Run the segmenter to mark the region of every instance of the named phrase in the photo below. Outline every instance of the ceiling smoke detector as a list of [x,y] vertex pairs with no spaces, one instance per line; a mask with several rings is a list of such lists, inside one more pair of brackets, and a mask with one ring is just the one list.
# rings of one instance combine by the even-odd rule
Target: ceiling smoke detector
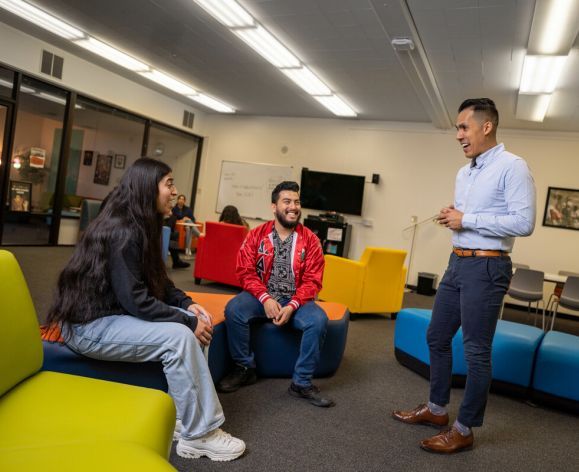
[[413,40],[409,38],[395,38],[391,40],[391,44],[394,50],[399,51],[410,51],[414,49],[415,47]]

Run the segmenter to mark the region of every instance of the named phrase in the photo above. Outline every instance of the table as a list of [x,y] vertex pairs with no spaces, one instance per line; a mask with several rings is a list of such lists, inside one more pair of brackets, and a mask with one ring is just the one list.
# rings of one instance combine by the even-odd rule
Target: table
[[179,225],[184,226],[186,231],[185,255],[192,258],[191,245],[191,228],[195,227],[200,228],[202,227],[202,224],[196,223],[189,221],[177,221],[176,224]]
[[544,276],[544,281],[548,282],[559,283],[565,283],[567,279],[567,275],[562,275],[549,273],[545,273]]

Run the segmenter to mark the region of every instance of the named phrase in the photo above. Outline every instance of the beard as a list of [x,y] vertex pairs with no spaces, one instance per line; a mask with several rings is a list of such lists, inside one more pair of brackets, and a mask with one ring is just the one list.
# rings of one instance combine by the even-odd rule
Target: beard
[[298,216],[294,223],[294,221],[288,221],[286,217],[285,213],[282,212],[278,210],[276,210],[275,215],[276,219],[281,225],[282,226],[287,229],[293,229],[296,227],[300,220],[301,216],[301,212],[302,211],[298,212]]

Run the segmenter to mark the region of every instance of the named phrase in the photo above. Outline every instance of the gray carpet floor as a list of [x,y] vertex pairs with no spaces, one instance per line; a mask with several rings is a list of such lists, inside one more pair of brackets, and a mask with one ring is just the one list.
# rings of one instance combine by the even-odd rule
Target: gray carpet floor
[[[437,431],[431,427],[405,425],[390,419],[392,409],[411,407],[427,399],[428,381],[398,364],[393,355],[393,337],[395,322],[385,317],[368,315],[351,322],[344,360],[335,376],[317,380],[324,393],[336,400],[338,406],[324,411],[287,395],[288,379],[263,379],[232,394],[219,394],[227,419],[223,429],[247,441],[247,452],[241,459],[228,463],[216,463],[205,459],[187,460],[180,458],[172,450],[171,461],[180,471],[292,471],[296,470],[337,471],[410,471],[419,470],[482,471],[570,471],[579,469],[576,447],[579,443],[579,417],[564,412],[530,405],[518,399],[491,393],[484,426],[475,430],[475,447],[472,451],[447,457],[429,454],[419,449],[419,441]],[[44,248],[12,247],[26,277],[41,321],[50,302],[59,271],[71,254],[72,248]],[[195,285],[190,269],[169,270],[169,274],[181,289],[222,293],[236,293],[236,289],[216,284]],[[433,298],[407,292],[403,304],[408,307],[431,308]],[[562,320],[557,323],[557,330],[579,335],[579,322],[575,320]],[[506,307],[503,319],[529,323],[526,313]],[[455,417],[463,392],[461,388],[452,392],[451,416]]]

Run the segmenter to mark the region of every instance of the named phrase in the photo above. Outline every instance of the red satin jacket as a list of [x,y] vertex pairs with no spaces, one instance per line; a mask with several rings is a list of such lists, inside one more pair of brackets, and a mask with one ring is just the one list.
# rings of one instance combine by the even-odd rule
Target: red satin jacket
[[[244,290],[256,297],[262,304],[271,297],[266,290],[274,259],[273,232],[274,222],[270,221],[250,231],[242,244],[237,260],[236,274]],[[324,258],[319,238],[310,230],[299,223],[295,229],[297,235],[292,244],[292,268],[295,281],[296,291],[289,303],[297,310],[302,305],[314,299],[317,294],[321,289],[324,266]]]

